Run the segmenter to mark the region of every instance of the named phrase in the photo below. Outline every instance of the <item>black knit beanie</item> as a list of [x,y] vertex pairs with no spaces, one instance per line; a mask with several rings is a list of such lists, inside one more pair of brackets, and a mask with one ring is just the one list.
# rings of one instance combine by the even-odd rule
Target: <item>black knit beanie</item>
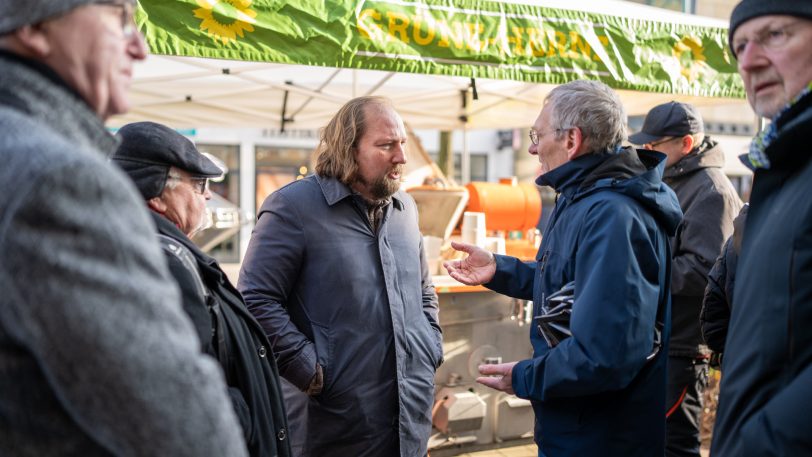
[[808,0],[742,0],[734,9],[731,16],[729,31],[729,45],[732,51],[732,40],[735,31],[740,25],[749,20],[760,16],[771,15],[785,15],[802,17],[812,19],[812,1]]

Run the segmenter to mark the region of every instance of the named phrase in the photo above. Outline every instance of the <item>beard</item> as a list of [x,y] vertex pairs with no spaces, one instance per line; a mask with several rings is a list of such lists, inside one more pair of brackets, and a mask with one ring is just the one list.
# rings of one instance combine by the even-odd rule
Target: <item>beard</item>
[[402,165],[396,165],[383,174],[379,176],[371,182],[366,180],[359,174],[356,175],[355,181],[364,185],[375,200],[382,200],[388,198],[399,190],[401,184],[400,179],[393,179],[389,178],[389,174],[396,171],[402,177],[403,167]]

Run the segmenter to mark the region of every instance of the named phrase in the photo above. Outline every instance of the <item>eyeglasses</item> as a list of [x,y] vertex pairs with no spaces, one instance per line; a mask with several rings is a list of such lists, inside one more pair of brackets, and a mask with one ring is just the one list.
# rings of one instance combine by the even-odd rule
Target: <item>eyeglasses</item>
[[135,34],[137,29],[136,28],[134,20],[134,5],[128,1],[123,2],[110,0],[112,1],[97,1],[95,4],[109,7],[120,8],[121,12],[121,23],[122,37],[126,40],[130,40]]
[[195,191],[203,196],[209,188],[209,178],[193,177],[185,177],[177,175],[169,175],[168,178],[173,179],[180,181],[187,180],[192,186]]
[[539,141],[542,137],[551,133],[555,133],[571,129],[572,128],[558,128],[545,132],[541,133],[534,130],[529,130],[529,136],[530,140],[533,145],[538,145]]
[[732,47],[735,57],[744,51],[749,43],[753,42],[765,49],[775,50],[785,45],[791,35],[791,30],[803,22],[796,21],[790,23],[776,26],[772,25],[756,32],[753,37],[734,40]]
[[663,139],[659,141],[644,144],[644,147],[648,147],[646,148],[652,149],[659,145],[672,141],[679,138],[680,137],[672,137],[664,139]]

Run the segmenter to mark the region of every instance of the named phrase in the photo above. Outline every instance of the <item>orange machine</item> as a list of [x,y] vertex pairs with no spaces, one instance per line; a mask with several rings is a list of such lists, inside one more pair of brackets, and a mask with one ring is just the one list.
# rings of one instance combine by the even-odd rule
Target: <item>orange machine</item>
[[535,259],[537,248],[535,230],[541,214],[542,203],[539,193],[535,185],[530,183],[517,183],[515,179],[502,179],[499,183],[481,182],[472,182],[466,185],[469,197],[466,211],[485,213],[486,230],[490,232],[500,232],[506,237],[505,244],[506,254],[523,259]]

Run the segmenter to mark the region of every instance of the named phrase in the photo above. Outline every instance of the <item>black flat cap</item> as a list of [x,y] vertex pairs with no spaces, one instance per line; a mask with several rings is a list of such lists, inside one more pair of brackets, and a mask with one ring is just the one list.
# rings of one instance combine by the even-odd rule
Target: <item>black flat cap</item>
[[213,178],[221,176],[223,172],[220,168],[198,151],[192,142],[169,127],[153,122],[138,122],[125,125],[116,133],[122,142],[111,159],[130,176],[145,199],[161,196],[171,167],[175,167],[197,177]]
[[704,125],[700,114],[692,105],[673,101],[655,107],[648,112],[641,131],[629,136],[629,140],[632,144],[641,145],[669,136],[675,137],[704,132]]

